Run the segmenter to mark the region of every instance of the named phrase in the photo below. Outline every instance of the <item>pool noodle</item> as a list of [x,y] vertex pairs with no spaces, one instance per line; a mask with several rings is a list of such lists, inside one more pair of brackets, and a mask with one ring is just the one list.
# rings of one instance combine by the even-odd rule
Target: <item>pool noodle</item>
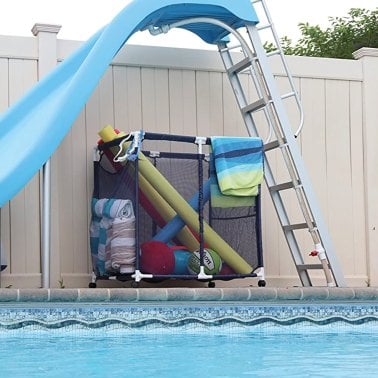
[[[139,202],[142,206],[143,208],[146,212],[158,226],[160,228],[164,228],[167,223],[149,200],[147,197],[140,188],[138,188]],[[179,239],[175,238],[174,241],[177,245],[178,244],[182,243]]]
[[[170,222],[166,224],[166,226],[161,229],[152,239],[155,240],[161,241],[166,243],[170,241],[185,225],[185,223],[179,215],[176,215]],[[205,182],[203,189],[203,205],[209,200],[210,196],[210,179]],[[193,196],[188,202],[191,207],[196,211],[198,211],[199,203],[198,204],[199,198],[199,192],[196,192]]]
[[[173,187],[167,180],[150,162],[141,152],[139,155],[139,170],[143,176],[156,190],[177,213],[184,221],[188,226],[199,233],[198,214]],[[254,269],[204,221],[204,238],[211,249],[215,250],[226,263],[236,272],[242,274],[250,274]]]
[[[116,171],[118,171],[122,169],[122,164],[118,162],[114,162],[114,157],[117,153],[119,149],[118,147],[112,147],[109,149],[105,149],[103,152]],[[101,131],[101,135],[106,140],[113,135],[113,140],[115,134],[117,138],[123,137],[127,137],[125,133],[113,128],[111,125],[106,125]],[[101,138],[98,142],[97,144],[100,145],[104,143],[104,139]]]
[[[172,208],[164,199],[150,184],[143,176],[144,175],[139,174],[139,185],[142,191],[149,201],[153,206],[159,213],[166,223],[170,222],[177,214]],[[196,251],[199,247],[199,243],[187,226],[186,226],[177,233],[177,239],[191,251]]]
[[143,208],[156,224],[161,228],[163,228],[166,224],[164,220],[160,214],[154,207],[147,197],[140,188],[138,191],[139,199],[139,201]]

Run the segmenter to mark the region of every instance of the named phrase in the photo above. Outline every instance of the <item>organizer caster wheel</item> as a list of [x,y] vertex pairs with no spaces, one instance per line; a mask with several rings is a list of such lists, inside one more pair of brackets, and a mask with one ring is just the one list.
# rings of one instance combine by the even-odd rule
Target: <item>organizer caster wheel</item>
[[214,288],[216,286],[215,282],[211,281],[209,282],[208,283],[208,287],[210,288]]
[[96,288],[97,286],[98,285],[94,282],[90,282],[88,286],[90,288]]
[[258,282],[258,286],[261,287],[265,287],[266,285],[266,281],[264,280],[259,280]]
[[134,281],[132,282],[131,283],[131,287],[134,288],[139,288],[140,284],[139,282]]

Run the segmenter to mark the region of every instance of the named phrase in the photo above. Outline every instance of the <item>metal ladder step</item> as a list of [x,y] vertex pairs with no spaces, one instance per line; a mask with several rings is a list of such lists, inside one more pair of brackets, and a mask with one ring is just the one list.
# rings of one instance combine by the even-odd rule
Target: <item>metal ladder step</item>
[[270,29],[272,26],[273,25],[269,23],[267,24],[261,25],[257,27],[257,30],[261,31],[263,30]]
[[287,182],[279,184],[269,187],[269,190],[272,192],[276,192],[289,189],[294,188],[294,185],[292,181],[288,181],[290,182]]
[[228,74],[234,74],[239,73],[243,71],[251,66],[251,61],[249,58],[249,57],[244,58],[244,59],[232,66],[227,69]]
[[306,223],[299,223],[295,224],[283,225],[282,227],[284,231],[284,232],[288,232],[296,230],[304,229],[308,228],[308,224]]
[[[275,149],[279,147],[280,147],[280,145],[279,141],[275,140],[276,141],[269,142],[264,144],[264,152],[270,151]],[[285,143],[286,143],[285,139],[284,142]]]
[[231,46],[228,47],[228,46],[220,50],[220,52],[232,51],[237,49],[241,49],[243,47],[239,44]]
[[249,104],[241,109],[242,113],[249,113],[254,112],[261,109],[266,106],[266,102],[265,99],[260,99],[256,101],[250,104]]
[[305,270],[309,269],[314,270],[319,269],[323,269],[323,265],[321,264],[298,264],[297,267],[298,270]]

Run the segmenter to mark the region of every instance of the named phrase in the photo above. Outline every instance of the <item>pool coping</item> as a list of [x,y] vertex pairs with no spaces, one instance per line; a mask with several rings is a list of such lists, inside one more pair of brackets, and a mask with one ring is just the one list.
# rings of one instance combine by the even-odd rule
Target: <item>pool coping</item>
[[318,301],[335,302],[348,301],[359,302],[374,301],[378,300],[378,287],[342,288],[316,287],[300,287],[278,288],[259,287],[229,288],[188,288],[177,287],[173,288],[100,288],[50,289],[0,289],[0,303],[20,303],[27,302],[44,303],[48,302],[73,303],[111,303],[170,302],[233,302],[237,301],[269,303],[276,302],[285,302],[302,303]]

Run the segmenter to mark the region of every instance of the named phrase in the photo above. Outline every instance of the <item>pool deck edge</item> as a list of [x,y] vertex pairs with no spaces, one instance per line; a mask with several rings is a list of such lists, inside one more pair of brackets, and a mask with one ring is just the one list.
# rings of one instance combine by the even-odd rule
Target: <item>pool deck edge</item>
[[115,303],[123,302],[127,303],[144,302],[197,302],[201,301],[216,302],[242,301],[251,302],[288,302],[301,303],[318,301],[335,302],[347,301],[362,302],[378,300],[378,288],[372,287],[348,288],[306,287],[272,288],[267,287],[261,288],[257,287],[239,288],[183,288],[103,288],[89,289],[85,288],[71,289],[0,289],[0,303],[36,302],[67,303],[71,302],[80,303]]

